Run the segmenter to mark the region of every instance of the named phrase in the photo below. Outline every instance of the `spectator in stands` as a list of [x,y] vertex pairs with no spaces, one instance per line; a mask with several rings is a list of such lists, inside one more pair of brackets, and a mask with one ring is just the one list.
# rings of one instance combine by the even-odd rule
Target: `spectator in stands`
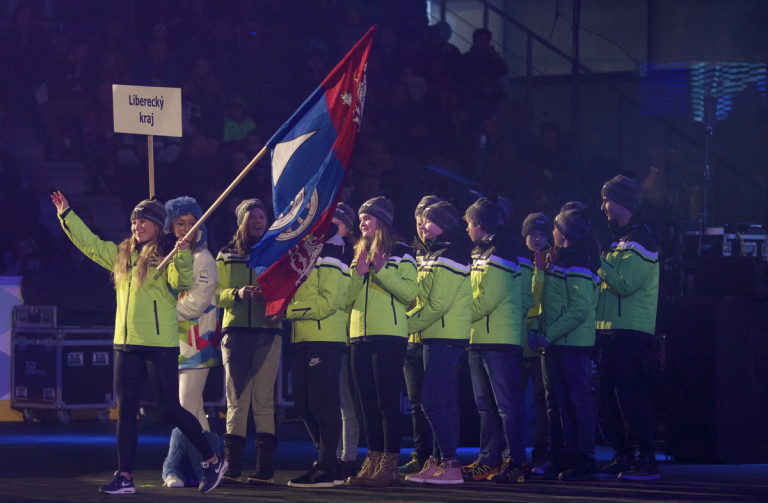
[[182,92],[185,121],[185,127],[189,126],[184,133],[200,132],[209,136],[219,136],[220,126],[217,120],[226,101],[225,94],[217,78],[211,74],[209,60],[204,57],[197,57],[193,61],[189,77],[182,86]]
[[508,71],[508,67],[493,45],[492,33],[486,29],[482,28],[474,31],[473,36],[473,44],[468,52],[463,55],[464,77],[464,88],[465,94],[477,92],[488,84],[497,84],[500,78],[504,77]]
[[256,126],[253,120],[247,114],[247,106],[246,101],[239,97],[234,97],[230,102],[224,122],[223,134],[222,138],[224,142],[237,141],[243,141],[249,132],[255,130]]
[[135,73],[135,84],[138,85],[158,87],[177,87],[179,83],[179,77],[167,42],[160,39],[156,39],[149,44],[145,58],[137,66]]

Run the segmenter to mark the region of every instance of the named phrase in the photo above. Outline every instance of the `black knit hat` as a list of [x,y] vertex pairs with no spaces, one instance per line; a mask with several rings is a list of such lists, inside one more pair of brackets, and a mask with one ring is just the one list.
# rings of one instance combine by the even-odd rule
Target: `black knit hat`
[[167,214],[164,204],[158,199],[152,198],[140,202],[134,209],[131,214],[130,220],[139,219],[148,220],[158,225],[162,229],[164,227]]
[[250,212],[255,208],[259,208],[266,214],[267,210],[264,204],[258,199],[253,199],[243,200],[236,209],[237,223],[238,228],[247,217]]
[[540,231],[546,234],[552,229],[552,223],[544,213],[532,213],[527,216],[523,223],[522,230],[522,237],[526,237],[535,231]]
[[415,217],[422,216],[423,211],[429,206],[443,200],[434,195],[429,195],[424,197],[423,197],[417,206],[415,210]]
[[498,197],[497,202],[501,217],[504,223],[504,226],[509,226],[513,216],[514,216],[514,207],[511,202],[507,199],[503,197]]
[[349,232],[353,231],[356,217],[352,208],[346,204],[342,202],[338,203],[336,208],[334,217],[343,223],[347,230]]
[[567,209],[559,214],[555,218],[554,225],[563,236],[570,240],[579,240],[588,234],[592,215],[592,211],[587,206],[582,209]]
[[474,202],[466,211],[466,218],[486,232],[493,232],[499,227],[499,223],[501,216],[499,205],[494,204],[490,199],[483,197]]
[[570,209],[575,209],[582,210],[588,207],[587,206],[587,205],[579,201],[570,201],[566,203],[561,207],[560,212],[561,213]]
[[394,218],[394,211],[392,202],[382,195],[369,200],[362,204],[358,212],[358,215],[367,214],[375,217],[390,228],[392,226]]
[[627,172],[626,174],[618,175],[605,183],[601,191],[602,196],[630,210],[636,210],[639,204],[639,192],[637,183],[631,173]]
[[431,205],[424,209],[421,216],[426,220],[428,220],[440,227],[444,232],[452,230],[459,227],[459,215],[457,209],[450,203],[446,201],[441,201]]

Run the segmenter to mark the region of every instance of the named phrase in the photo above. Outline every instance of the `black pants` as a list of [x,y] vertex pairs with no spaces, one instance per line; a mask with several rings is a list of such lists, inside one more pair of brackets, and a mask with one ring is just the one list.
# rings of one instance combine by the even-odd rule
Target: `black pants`
[[427,460],[433,452],[432,433],[431,428],[421,407],[421,397],[424,375],[423,344],[409,344],[404,362],[403,369],[412,416],[414,445],[414,457],[423,462]]
[[360,401],[363,417],[367,446],[370,451],[375,451],[399,454],[402,442],[400,430],[400,393],[403,376],[403,368],[407,347],[405,343],[387,340],[352,343],[351,358],[354,382]]
[[634,451],[634,446],[638,446],[640,452],[650,454],[654,452],[652,412],[648,398],[650,378],[648,372],[648,365],[650,350],[649,344],[635,336],[623,334],[619,335],[600,335],[598,339],[601,354],[599,366],[600,386],[600,405],[606,421],[605,436],[617,452],[631,455]]
[[117,425],[117,444],[119,467],[121,471],[130,473],[138,441],[137,420],[140,399],[146,378],[149,375],[163,412],[171,421],[192,443],[198,450],[204,461],[212,458],[214,453],[204,435],[202,427],[196,417],[182,407],[179,400],[178,369],[178,352],[170,350],[133,351],[129,352],[117,350],[115,362],[115,384],[119,405],[119,417]]
[[302,418],[319,453],[318,463],[326,470],[331,470],[336,460],[336,449],[341,436],[342,424],[339,386],[342,354],[344,349],[340,347],[300,346],[292,348],[291,363],[293,386],[293,394],[297,415]]
[[526,394],[528,379],[530,378],[532,382],[533,397],[536,410],[536,425],[534,447],[537,451],[541,450],[540,454],[545,453],[549,447],[549,423],[547,412],[546,396],[543,379],[542,368],[542,359],[540,356],[521,358],[520,375],[520,383],[522,396]]

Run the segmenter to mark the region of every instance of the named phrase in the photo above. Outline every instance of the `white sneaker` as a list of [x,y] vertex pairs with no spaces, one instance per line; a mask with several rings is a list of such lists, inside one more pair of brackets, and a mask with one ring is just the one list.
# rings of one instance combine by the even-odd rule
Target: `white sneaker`
[[438,467],[436,461],[434,457],[430,456],[423,466],[421,471],[417,474],[408,475],[404,479],[409,482],[419,483],[423,483],[425,479],[432,477],[435,473]]
[[165,480],[163,487],[184,487],[185,485],[183,481],[179,478],[175,476],[171,475],[169,475]]

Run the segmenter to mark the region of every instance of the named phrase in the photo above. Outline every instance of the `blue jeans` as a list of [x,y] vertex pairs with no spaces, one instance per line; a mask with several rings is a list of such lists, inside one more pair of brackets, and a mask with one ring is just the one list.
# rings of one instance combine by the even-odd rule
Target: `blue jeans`
[[590,355],[576,352],[565,352],[550,346],[542,358],[544,384],[546,391],[547,411],[550,422],[551,452],[554,458],[564,453],[582,454],[594,459],[595,451],[595,427],[590,378]]
[[433,454],[436,458],[441,458],[445,461],[459,461],[456,452],[459,442],[459,433],[458,374],[456,368],[460,357],[464,351],[464,348],[440,344],[433,344],[423,343],[424,377],[421,400],[422,409],[431,426],[436,443]]
[[414,449],[414,457],[423,462],[431,455],[433,448],[431,429],[422,409],[421,398],[424,374],[423,344],[409,344],[407,351],[403,368],[411,411],[413,427]]
[[[520,465],[526,462],[525,443],[526,430],[524,401],[519,388],[519,369],[520,357],[512,353],[470,348],[468,356],[475,402],[480,416],[480,451],[478,459],[480,463],[491,466],[497,466],[503,458],[511,458],[513,463]],[[502,454],[501,450],[505,436],[507,447]]]

